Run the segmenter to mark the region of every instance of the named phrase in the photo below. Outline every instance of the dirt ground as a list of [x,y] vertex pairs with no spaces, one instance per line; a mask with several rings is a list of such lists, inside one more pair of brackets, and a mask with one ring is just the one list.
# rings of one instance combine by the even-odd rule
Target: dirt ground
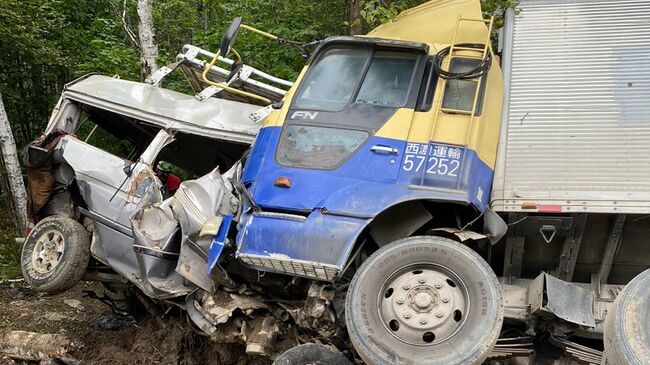
[[[75,345],[70,357],[84,364],[157,364],[182,365],[203,364],[226,365],[256,365],[269,364],[266,360],[246,358],[243,347],[228,345],[216,345],[190,328],[183,313],[179,310],[171,310],[166,313],[162,313],[156,318],[148,314],[136,313],[132,316],[116,316],[110,306],[97,299],[87,297],[88,290],[100,296],[107,294],[105,288],[99,283],[82,282],[70,291],[55,295],[45,295],[32,291],[21,282],[5,282],[0,284],[0,334],[18,330],[49,334],[63,334]],[[0,364],[24,364],[28,362],[4,358],[0,354]]]

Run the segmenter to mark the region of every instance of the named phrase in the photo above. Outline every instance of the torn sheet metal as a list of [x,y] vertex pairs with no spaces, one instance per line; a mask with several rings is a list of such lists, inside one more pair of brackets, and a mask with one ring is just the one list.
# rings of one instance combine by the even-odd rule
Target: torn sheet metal
[[246,346],[246,353],[252,355],[263,356],[272,358],[287,348],[278,343],[278,337],[286,332],[286,327],[281,318],[289,317],[280,309],[271,307],[264,303],[259,295],[252,293],[246,293],[245,286],[238,293],[232,292],[218,291],[213,294],[198,291],[188,297],[187,302],[188,313],[194,322],[216,342],[223,343],[238,343]]
[[171,206],[181,226],[184,238],[199,233],[207,221],[214,216],[233,213],[237,210],[233,208],[234,197],[227,188],[219,171],[215,168],[212,172],[196,180],[186,181],[181,184],[178,190],[172,199]]
[[507,223],[495,212],[491,208],[487,207],[483,213],[484,225],[484,231],[491,244],[495,244],[507,233],[508,227]]
[[324,337],[329,337],[334,335],[338,329],[337,324],[337,318],[333,303],[336,293],[334,287],[330,284],[326,283],[312,282],[308,290],[307,297],[302,307],[297,307],[289,304],[279,303],[280,306],[286,310],[300,327],[314,330]]
[[166,201],[160,204],[146,207],[136,212],[131,220],[133,227],[133,231],[135,239],[135,245],[139,245],[153,249],[162,250],[165,248],[165,244],[178,229],[178,223],[174,217],[168,201]]
[[596,325],[593,309],[594,307],[594,295],[593,291],[586,290],[576,285],[556,278],[548,274],[544,273],[534,280],[529,288],[529,300],[532,314],[537,310],[541,310],[549,312],[566,321],[583,326],[591,327],[595,327]]
[[486,235],[475,232],[468,230],[463,230],[455,228],[435,228],[430,231],[437,232],[444,232],[452,234],[459,238],[462,243],[468,240],[478,240],[487,238]]
[[206,291],[212,293],[216,289],[214,280],[208,273],[206,269],[206,263],[208,259],[207,251],[212,241],[212,237],[207,236],[198,238],[196,243],[193,238],[187,239],[181,246],[180,251],[179,262],[176,267],[176,272]]
[[210,236],[216,236],[219,231],[223,218],[222,216],[216,216],[211,218],[210,218],[206,221],[201,230],[199,234],[199,237]]
[[251,314],[253,310],[267,308],[266,304],[257,297],[232,293],[228,293],[223,291],[219,291],[214,294],[210,295],[206,293],[203,297],[202,306],[205,312],[213,322],[216,325],[224,323],[231,317],[233,312],[238,309],[247,314]]
[[178,224],[169,205],[170,201],[166,200],[161,203],[147,206],[135,212],[131,220],[134,238],[133,249],[136,253],[139,275],[142,282],[143,290],[149,295],[155,297],[171,297],[186,294],[194,290],[195,286],[185,282],[183,277],[175,271],[180,250],[180,234]]
[[[176,270],[180,274],[205,290],[212,293],[215,289],[214,278],[209,275],[213,270],[224,246],[227,230],[220,234],[224,227],[228,228],[232,219],[232,213],[237,210],[237,201],[230,191],[229,186],[224,180],[218,170],[214,168],[212,172],[196,180],[183,182],[174,196],[171,200],[171,206],[177,219],[180,224],[182,233],[181,252]],[[212,253],[213,237],[221,237],[218,256],[211,263],[208,252]],[[225,217],[230,217],[227,225],[222,223]]]

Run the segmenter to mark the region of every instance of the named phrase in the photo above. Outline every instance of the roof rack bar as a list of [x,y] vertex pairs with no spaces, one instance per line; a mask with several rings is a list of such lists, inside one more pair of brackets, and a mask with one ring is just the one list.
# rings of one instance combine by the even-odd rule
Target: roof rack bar
[[[284,86],[289,87],[293,86],[293,82],[276,77],[268,74],[262,71],[253,68],[252,74],[267,80]],[[215,54],[209,51],[189,44],[187,44],[182,47],[183,53],[187,53],[188,50],[192,48],[199,51],[197,53],[208,58],[213,58]],[[227,64],[231,65],[235,62],[231,59],[219,56],[218,60]]]

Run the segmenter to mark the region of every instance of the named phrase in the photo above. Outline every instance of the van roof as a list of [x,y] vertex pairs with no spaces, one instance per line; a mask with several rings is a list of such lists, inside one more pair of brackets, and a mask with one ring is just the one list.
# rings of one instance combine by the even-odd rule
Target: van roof
[[63,97],[95,107],[112,111],[121,114],[164,128],[174,129],[182,132],[203,135],[209,137],[244,143],[251,143],[262,125],[250,120],[250,114],[260,109],[260,106],[222,99],[211,98],[201,101],[192,96],[144,83],[129,81],[95,74],[85,76],[66,85],[64,89]]

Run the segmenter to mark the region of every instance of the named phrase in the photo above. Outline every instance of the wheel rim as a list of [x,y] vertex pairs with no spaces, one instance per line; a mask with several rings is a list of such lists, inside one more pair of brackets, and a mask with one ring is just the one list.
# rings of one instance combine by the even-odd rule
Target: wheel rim
[[459,277],[450,270],[440,265],[424,263],[412,265],[398,270],[386,279],[379,294],[378,307],[380,318],[387,331],[399,340],[407,344],[418,346],[432,346],[448,340],[464,325],[470,304],[468,292],[465,285]]
[[56,230],[49,230],[40,234],[40,235],[37,239],[32,255],[32,263],[35,270],[42,274],[50,273],[60,262],[64,252],[65,244],[65,240],[62,234]]

